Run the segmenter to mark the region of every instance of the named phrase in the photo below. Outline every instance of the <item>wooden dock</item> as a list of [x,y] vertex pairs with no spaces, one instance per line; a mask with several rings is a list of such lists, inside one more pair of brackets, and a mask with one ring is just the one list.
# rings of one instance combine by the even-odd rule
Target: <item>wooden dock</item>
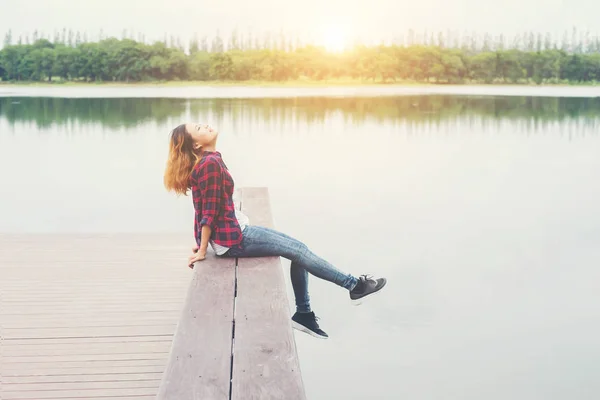
[[[289,307],[279,258],[239,259],[217,259],[211,254],[191,272],[185,265],[193,239],[188,235],[131,234],[93,235],[0,235],[0,400],[27,399],[156,399],[219,399],[305,399],[289,317]],[[241,206],[254,224],[268,226],[272,223],[267,191],[263,189],[243,189]]]

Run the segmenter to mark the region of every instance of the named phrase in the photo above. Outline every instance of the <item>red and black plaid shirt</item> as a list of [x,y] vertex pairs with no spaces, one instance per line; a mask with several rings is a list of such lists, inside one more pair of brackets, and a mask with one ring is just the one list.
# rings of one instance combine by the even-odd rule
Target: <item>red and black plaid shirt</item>
[[235,214],[235,207],[233,202],[234,182],[219,152],[204,152],[203,157],[194,168],[191,177],[191,188],[195,211],[194,232],[198,246],[201,242],[201,229],[204,224],[212,228],[211,238],[219,245],[230,248],[239,246],[242,240],[242,233]]

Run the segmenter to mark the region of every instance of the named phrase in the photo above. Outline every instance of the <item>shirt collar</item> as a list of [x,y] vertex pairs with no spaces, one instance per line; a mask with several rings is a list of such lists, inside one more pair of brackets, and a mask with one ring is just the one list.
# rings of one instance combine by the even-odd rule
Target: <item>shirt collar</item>
[[217,151],[203,151],[202,156],[203,157],[204,157],[208,155],[216,155],[220,157],[221,157],[221,153]]

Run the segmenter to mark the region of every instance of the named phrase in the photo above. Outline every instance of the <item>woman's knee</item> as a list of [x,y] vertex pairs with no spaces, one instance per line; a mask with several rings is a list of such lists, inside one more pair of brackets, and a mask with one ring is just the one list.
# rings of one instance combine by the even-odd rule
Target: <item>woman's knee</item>
[[291,242],[293,250],[294,256],[294,260],[298,260],[305,257],[309,252],[310,251],[307,245],[300,241],[295,239],[291,239]]

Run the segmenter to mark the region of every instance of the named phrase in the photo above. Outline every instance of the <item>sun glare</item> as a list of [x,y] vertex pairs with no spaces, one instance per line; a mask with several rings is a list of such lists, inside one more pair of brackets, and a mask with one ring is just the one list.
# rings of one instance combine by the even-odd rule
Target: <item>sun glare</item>
[[322,44],[327,51],[334,52],[343,52],[346,48],[348,44],[347,41],[347,36],[343,30],[339,27],[335,26],[331,26],[324,30],[322,40]]

